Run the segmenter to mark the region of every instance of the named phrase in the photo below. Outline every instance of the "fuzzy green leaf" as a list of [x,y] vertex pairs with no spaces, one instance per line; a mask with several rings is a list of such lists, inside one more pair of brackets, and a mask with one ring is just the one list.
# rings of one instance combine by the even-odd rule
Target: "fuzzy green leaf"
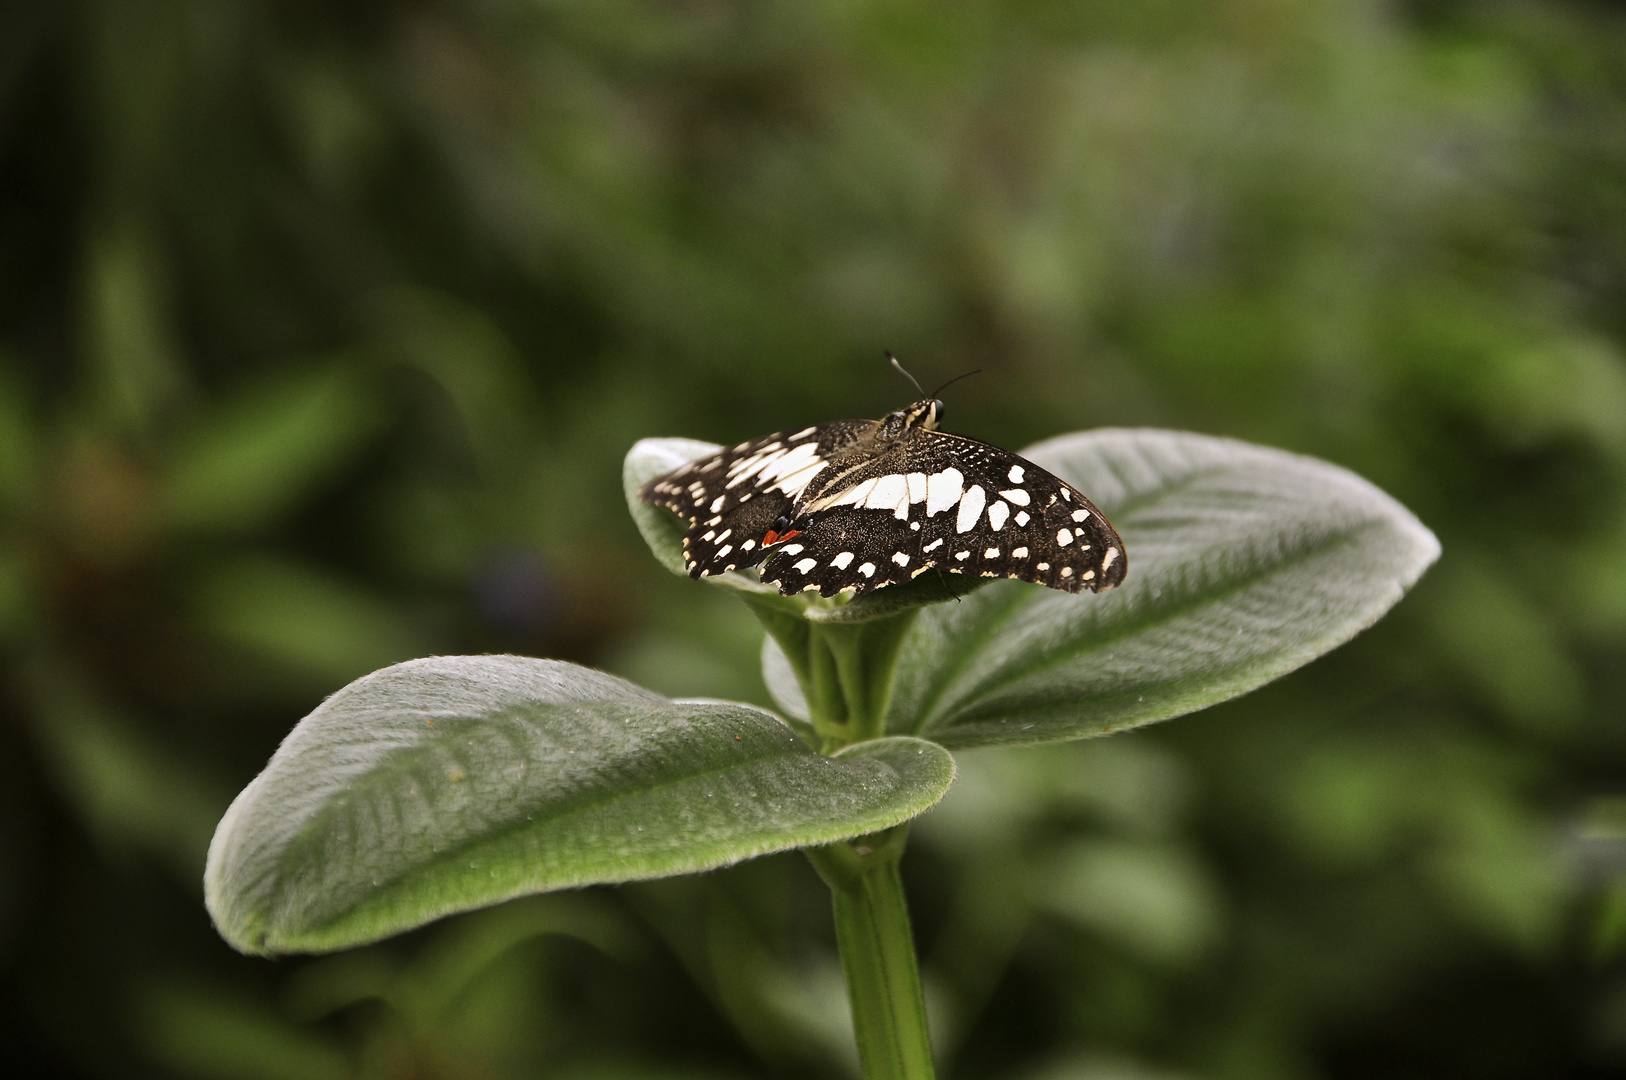
[[1312,660],[1374,623],[1440,554],[1437,539],[1404,507],[1356,475],[1323,461],[1226,439],[1155,430],[1103,430],[1054,438],[1022,453],[1085,491],[1111,518],[1124,538],[1130,571],[1124,585],[1108,593],[1072,595],[1012,581],[1000,581],[964,599],[925,610],[903,645],[886,730],[922,736],[955,748],[1004,743],[1035,743],[1086,737],[1177,716],[1249,691]]
[[[677,516],[660,507],[643,502],[638,493],[645,484],[691,461],[722,449],[719,445],[684,438],[647,438],[636,443],[626,455],[623,465],[623,488],[629,510],[643,537],[658,561],[670,571],[681,576],[687,576],[683,558],[684,525]],[[708,580],[738,588],[743,587],[770,592],[777,591],[751,581],[743,575],[730,573]]]
[[372,941],[451,913],[548,890],[705,870],[773,851],[836,841],[899,824],[935,803],[953,781],[953,758],[931,742],[887,737],[827,758],[809,749],[776,716],[748,706],[721,702],[675,702],[599,672],[556,661],[487,656],[430,658],[388,667],[342,689],[301,722],[223,817],[211,845],[205,877],[206,900],[218,929],[237,949],[262,953],[326,951]]
[[811,721],[811,713],[805,692],[798,679],[794,668],[784,651],[770,632],[764,635],[761,656],[762,676],[776,707],[785,715],[796,721]]

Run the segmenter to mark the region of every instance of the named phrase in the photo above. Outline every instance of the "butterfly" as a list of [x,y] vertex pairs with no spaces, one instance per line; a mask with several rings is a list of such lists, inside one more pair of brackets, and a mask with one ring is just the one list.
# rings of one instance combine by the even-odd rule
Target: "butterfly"
[[928,397],[877,420],[842,420],[764,436],[691,462],[644,485],[639,497],[689,520],[683,559],[692,578],[761,565],[760,577],[788,596],[815,589],[825,598],[843,592],[862,594],[933,571],[1018,579],[1073,593],[1108,589],[1123,582],[1128,566],[1122,539],[1104,515],[1082,492],[1030,461],[988,443],[938,430],[945,404]]

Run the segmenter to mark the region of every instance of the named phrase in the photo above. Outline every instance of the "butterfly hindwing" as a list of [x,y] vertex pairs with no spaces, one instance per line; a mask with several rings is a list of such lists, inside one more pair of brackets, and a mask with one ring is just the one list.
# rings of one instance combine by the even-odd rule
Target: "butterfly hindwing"
[[774,547],[762,571],[763,580],[777,585],[788,595],[816,587],[822,596],[831,596],[845,589],[860,593],[911,579],[925,566],[920,555],[920,533],[892,528],[893,522],[880,523],[877,510],[840,506],[793,521],[791,529],[802,534]]
[[792,515],[796,496],[825,468],[828,456],[852,440],[854,431],[869,421],[843,421],[768,435],[693,461],[645,485],[639,496],[645,501],[666,507],[691,522],[684,541],[685,564],[692,578],[758,565],[763,558],[775,523]]

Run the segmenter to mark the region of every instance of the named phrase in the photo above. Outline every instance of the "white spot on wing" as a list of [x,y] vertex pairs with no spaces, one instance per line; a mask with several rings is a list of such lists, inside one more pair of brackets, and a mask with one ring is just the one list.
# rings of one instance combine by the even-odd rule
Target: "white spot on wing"
[[842,505],[863,506],[868,497],[878,483],[878,478],[872,478],[856,485],[842,492],[837,496],[827,502],[821,499],[814,502],[808,509],[813,510]]
[[810,426],[795,433],[788,438],[793,441],[801,439],[811,434],[816,430],[816,426]]
[[[750,470],[769,459],[778,457],[783,448],[781,442],[775,441],[757,449],[748,457],[741,458],[730,465],[728,472],[730,476],[734,476],[743,471]],[[737,446],[736,451],[743,448]]]
[[1015,505],[1024,507],[1030,505],[1030,495],[1023,489],[1017,488],[1001,491],[1000,495]]
[[928,553],[934,550],[945,542],[941,537],[925,545],[922,549],[923,552]]
[[1073,576],[1073,568],[1069,566],[1065,566],[1061,568],[1060,575],[1065,578]]
[[892,561],[900,567],[904,567],[908,565],[909,560],[909,556],[901,551],[892,555]]
[[858,572],[862,574],[867,578],[873,577],[877,566],[870,562],[865,562],[858,567]]
[[1018,526],[1025,526],[1031,520],[1029,515],[1024,511],[1018,511],[1014,519]]
[[1113,563],[1118,557],[1120,553],[1116,547],[1109,547],[1103,558],[1101,566],[1102,571],[1105,572]]
[[996,500],[988,508],[988,517],[990,526],[996,531],[1002,529],[1010,513],[1010,508],[1004,501]]
[[770,490],[777,488],[793,498],[799,497],[813,478],[825,465],[824,459],[818,456],[817,445],[813,443],[803,443],[766,457],[730,480],[729,487],[741,482],[760,469],[760,475],[756,485]]
[[817,565],[816,560],[810,557],[801,560],[794,564],[796,570],[805,575]]
[[747,540],[742,543],[741,548],[742,551],[750,551],[754,549],[756,545],[756,540]]
[[729,479],[724,486],[730,489],[738,486],[784,456],[782,452],[759,453],[739,460],[730,466],[728,471]]
[[733,545],[725,545],[715,553],[714,559],[722,559],[733,550]]
[[963,533],[970,531],[975,525],[985,507],[986,497],[980,485],[973,485],[964,494],[960,501],[960,506],[956,521],[956,532]]
[[997,559],[1001,553],[997,547],[990,547],[985,550],[984,555],[984,559]]
[[[794,472],[783,475],[773,487],[785,492],[792,499],[798,498],[825,467],[825,460],[816,458],[809,464]],[[810,447],[814,444],[801,444]]]
[[1036,569],[1040,571],[1048,571],[1051,565],[1047,562],[1040,562],[1036,564]]
[[926,514],[930,517],[955,505],[961,499],[963,484],[963,474],[953,467],[931,475],[927,479]]
[[1026,558],[1029,553],[1029,548],[1025,547],[1018,547],[1012,550],[1011,554],[1013,558]]
[[791,555],[795,555],[801,553],[804,549],[803,545],[793,543],[785,546],[782,550],[784,554]]
[[726,500],[726,495],[718,495],[712,502],[709,507],[710,511],[714,514],[718,513],[722,508]]
[[864,501],[864,507],[872,509],[890,509],[900,521],[908,518],[909,496],[906,478],[903,474],[888,474],[877,479],[873,489]]
[[840,553],[832,559],[830,565],[838,569],[845,569],[852,561],[854,557],[853,552],[845,551]]
[[1073,541],[1073,533],[1068,529],[1064,527],[1057,531],[1057,542],[1064,547],[1070,545]]
[[1095,570],[1087,570],[1082,574],[1080,576],[1082,580],[1092,580],[1095,576]]
[[956,553],[955,558],[958,561],[963,561],[969,557],[970,553],[969,551],[961,551]]
[[1009,471],[1008,477],[1011,484],[1019,484],[1023,482],[1024,476],[1024,468],[1020,465],[1013,465]]
[[906,475],[906,482],[909,503],[926,501],[928,492],[928,478],[926,474],[918,472],[913,472]]

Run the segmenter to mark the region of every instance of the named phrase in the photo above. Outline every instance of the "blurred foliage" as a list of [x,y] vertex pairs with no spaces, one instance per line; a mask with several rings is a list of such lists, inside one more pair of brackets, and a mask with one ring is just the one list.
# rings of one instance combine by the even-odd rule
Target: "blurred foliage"
[[950,427],[1009,445],[1097,424],[1153,424],[1233,435],[1327,457],[1380,483],[1439,533],[1447,555],[1396,613],[1351,645],[1270,688],[1195,718],[1098,743],[963,755],[960,786],[919,825],[906,866],[946,1076],[1087,1080],[1606,1076],[1626,1067],[1626,12],[1599,1],[1348,0],[821,2],[24,0],[0,8],[0,659],[0,1030],[15,1068],[67,1077],[842,1077],[852,1070],[825,894],[805,862],[784,856],[701,877],[544,898],[455,920],[353,955],[272,963],[232,955],[208,927],[198,881],[212,823],[296,719],[354,675],[417,654],[511,650],[593,663],[665,691],[765,701],[752,620],[728,598],[671,578],[646,555],[620,502],[618,463],[636,437],[678,434],[721,441],[897,406],[910,392],[878,359],[891,346],[927,381],[984,368],[950,393]]

